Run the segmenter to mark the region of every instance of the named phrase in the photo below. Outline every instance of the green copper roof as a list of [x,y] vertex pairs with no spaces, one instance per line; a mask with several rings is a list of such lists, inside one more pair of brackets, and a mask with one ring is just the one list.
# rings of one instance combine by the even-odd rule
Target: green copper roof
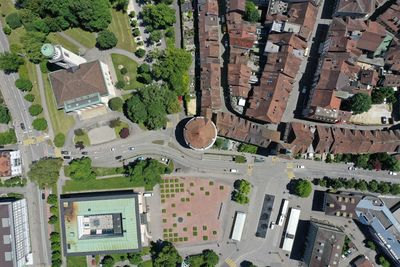
[[41,48],[41,52],[44,56],[49,58],[53,56],[55,52],[55,49],[53,45],[48,43],[44,44]]

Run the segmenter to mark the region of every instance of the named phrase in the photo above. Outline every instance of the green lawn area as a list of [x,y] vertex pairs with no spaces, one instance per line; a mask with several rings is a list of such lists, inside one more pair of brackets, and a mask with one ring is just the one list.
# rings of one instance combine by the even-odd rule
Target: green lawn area
[[0,19],[4,27],[5,23],[4,25],[6,15],[7,15],[12,12],[16,10],[14,5],[12,1],[10,0],[3,0],[1,1],[0,10],[1,14]]
[[34,104],[41,104],[40,92],[39,92],[37,75],[36,74],[36,68],[34,64],[26,60],[25,64],[20,66],[18,73],[20,77],[21,78],[25,79],[29,79],[32,83],[33,86],[31,92],[28,92],[35,96]]
[[105,176],[109,175],[122,174],[123,172],[124,171],[122,167],[121,168],[117,168],[99,167],[92,167],[93,170],[96,174],[96,176]]
[[119,12],[113,9],[112,10],[112,20],[108,28],[109,30],[115,34],[118,40],[117,46],[115,47],[120,48],[126,50],[130,52],[135,52],[136,48],[136,44],[135,42],[132,34],[128,16],[126,13]]
[[120,125],[114,128],[116,136],[119,137],[119,132],[122,130],[120,129],[127,128],[129,129],[129,127],[128,123],[121,121]]
[[74,118],[70,115],[68,115],[62,110],[58,110],[51,86],[49,81],[48,78],[47,74],[42,74],[43,81],[44,85],[45,94],[47,107],[48,109],[51,122],[54,132],[54,134],[61,133],[65,134],[67,137],[67,133],[70,128],[72,128],[75,122]]
[[148,260],[143,262],[138,265],[140,267],[152,267],[153,265],[151,260]]
[[65,34],[66,34],[73,38],[78,42],[84,46],[88,48],[92,48],[95,47],[96,41],[96,39],[95,34],[87,31],[85,31],[79,28],[72,28],[65,31],[64,30]]
[[129,178],[122,176],[120,177],[116,177],[103,179],[99,179],[88,181],[80,181],[78,182],[74,180],[67,180],[63,188],[63,193],[70,192],[88,191],[103,190],[114,189],[133,188],[134,184],[128,180]]
[[[115,54],[111,54],[112,60],[117,77],[118,81],[125,81],[125,85],[124,89],[127,90],[135,89],[140,87],[144,84],[142,84],[136,80],[138,63],[135,61],[123,55]],[[127,70],[127,74],[123,75],[121,73],[118,67],[120,65],[124,66]],[[128,83],[124,78],[124,76],[128,76],[130,81],[128,85]]]
[[63,46],[65,48],[77,54],[79,54],[79,47],[77,46],[73,43],[66,39],[58,33],[50,33],[47,37],[50,42],[54,44],[59,44]]
[[86,261],[86,256],[68,256],[67,259],[67,266],[70,267],[74,267],[78,266],[82,267],[87,266]]
[[74,143],[80,142],[84,142],[83,143],[86,147],[89,146],[90,146],[90,140],[87,133],[85,131],[85,134],[80,136],[75,135],[74,138]]

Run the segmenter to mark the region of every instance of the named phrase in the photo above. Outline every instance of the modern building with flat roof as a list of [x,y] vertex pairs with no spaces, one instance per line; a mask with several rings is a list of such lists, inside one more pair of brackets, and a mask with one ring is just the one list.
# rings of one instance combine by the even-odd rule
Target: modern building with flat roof
[[311,222],[307,237],[306,246],[303,258],[305,263],[310,267],[339,266],[339,262],[341,258],[342,251],[346,235],[340,230],[333,226],[312,221]]
[[3,241],[0,241],[0,267],[20,267],[28,265],[33,265],[33,259],[30,242],[30,237],[27,204],[25,198],[20,200],[14,201],[0,202],[0,222],[1,220],[0,235]]
[[66,255],[79,255],[134,252],[141,250],[140,224],[138,201],[138,195],[127,190],[122,192],[93,193],[87,194],[61,195],[61,205],[60,203],[64,246],[64,251]]

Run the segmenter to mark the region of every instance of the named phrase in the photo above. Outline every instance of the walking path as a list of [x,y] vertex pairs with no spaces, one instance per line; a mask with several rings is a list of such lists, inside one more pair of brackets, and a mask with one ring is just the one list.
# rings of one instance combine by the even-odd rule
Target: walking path
[[58,34],[75,45],[78,47],[79,47],[80,53],[81,55],[85,54],[85,53],[88,48],[84,46],[79,42],[75,40],[75,39],[63,32],[58,32]]

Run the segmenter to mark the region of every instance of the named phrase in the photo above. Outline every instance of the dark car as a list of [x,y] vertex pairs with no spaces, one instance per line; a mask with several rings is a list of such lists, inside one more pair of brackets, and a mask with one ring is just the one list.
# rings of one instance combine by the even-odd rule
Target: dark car
[[24,123],[20,123],[20,126],[22,130],[25,130],[26,129]]
[[383,116],[382,115],[381,120],[382,124],[387,124],[387,117]]
[[84,151],[80,154],[84,155],[88,155],[88,152],[86,151]]
[[65,156],[62,158],[67,159],[71,159],[71,156]]
[[42,198],[44,201],[45,197],[45,193],[42,193]]
[[66,151],[64,150],[60,152],[62,153],[60,154],[65,155],[69,155],[69,151]]
[[118,160],[122,158],[122,155],[118,156],[116,156],[115,159]]

